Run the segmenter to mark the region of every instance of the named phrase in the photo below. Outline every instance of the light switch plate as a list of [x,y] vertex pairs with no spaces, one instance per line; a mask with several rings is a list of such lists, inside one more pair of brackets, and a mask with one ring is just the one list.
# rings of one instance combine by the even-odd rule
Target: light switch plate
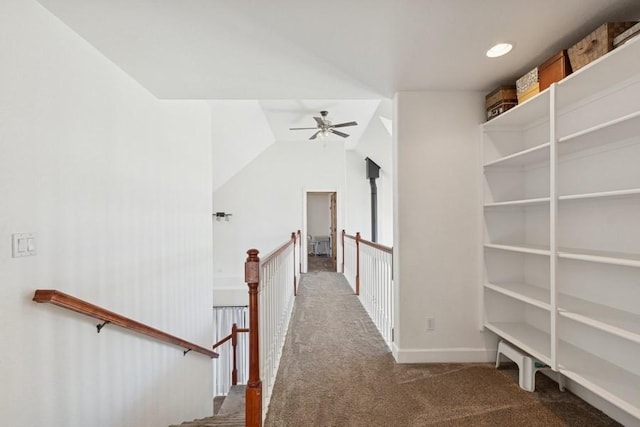
[[12,235],[12,253],[14,258],[19,257],[32,256],[36,255],[36,239],[34,233],[17,233]]

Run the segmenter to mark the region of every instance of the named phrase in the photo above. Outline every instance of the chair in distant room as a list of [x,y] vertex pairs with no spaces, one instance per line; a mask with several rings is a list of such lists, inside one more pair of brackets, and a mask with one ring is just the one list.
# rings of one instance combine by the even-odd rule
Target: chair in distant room
[[309,234],[307,237],[308,243],[308,255],[317,255],[318,246],[318,242]]
[[314,240],[316,241],[316,255],[330,256],[331,248],[331,241],[330,236],[314,236]]

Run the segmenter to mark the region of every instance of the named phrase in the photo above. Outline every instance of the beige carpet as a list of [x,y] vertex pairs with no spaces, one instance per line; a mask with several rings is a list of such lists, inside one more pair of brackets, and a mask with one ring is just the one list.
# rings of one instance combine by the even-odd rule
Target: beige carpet
[[308,261],[308,271],[311,272],[325,271],[326,272],[335,272],[336,268],[334,267],[332,258],[327,256],[315,255],[309,255],[307,259]]
[[538,373],[536,393],[529,393],[518,388],[515,369],[497,370],[489,364],[445,364],[397,365],[377,331],[343,277],[339,273],[311,272],[302,278],[265,426],[269,427],[300,426],[433,426],[618,426],[615,422],[568,392],[560,393],[555,383]]

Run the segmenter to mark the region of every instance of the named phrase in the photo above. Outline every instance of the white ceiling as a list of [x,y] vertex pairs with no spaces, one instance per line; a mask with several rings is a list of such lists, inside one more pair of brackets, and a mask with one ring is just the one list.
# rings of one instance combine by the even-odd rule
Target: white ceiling
[[[295,0],[250,1],[244,0],[38,0],[47,8],[160,98],[251,99],[347,99],[389,97],[400,90],[488,90],[497,84],[527,71],[563,47],[567,47],[606,20],[640,18],[640,0],[325,0],[321,1]],[[502,39],[515,43],[515,50],[505,58],[491,60],[483,56],[488,47]]]
[[[299,133],[281,133],[288,128],[312,124],[312,117],[321,109],[328,109],[334,122],[350,121],[365,116],[372,117],[372,103],[354,101],[390,98],[397,91],[422,90],[470,90],[487,91],[500,84],[514,80],[561,49],[569,46],[606,20],[640,19],[640,0],[326,0],[313,2],[306,0],[37,0],[159,98],[174,99],[259,100],[277,140],[303,139]],[[494,43],[507,40],[515,44],[513,52],[503,58],[487,59],[484,52]],[[352,140],[357,140],[360,130],[354,130]]]

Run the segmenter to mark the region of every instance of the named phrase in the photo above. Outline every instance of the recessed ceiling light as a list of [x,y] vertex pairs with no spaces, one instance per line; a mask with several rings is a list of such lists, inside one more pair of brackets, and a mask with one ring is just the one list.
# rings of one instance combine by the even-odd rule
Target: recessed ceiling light
[[489,49],[486,53],[487,56],[491,58],[499,57],[504,55],[508,53],[512,50],[513,46],[512,44],[508,43],[499,43]]

